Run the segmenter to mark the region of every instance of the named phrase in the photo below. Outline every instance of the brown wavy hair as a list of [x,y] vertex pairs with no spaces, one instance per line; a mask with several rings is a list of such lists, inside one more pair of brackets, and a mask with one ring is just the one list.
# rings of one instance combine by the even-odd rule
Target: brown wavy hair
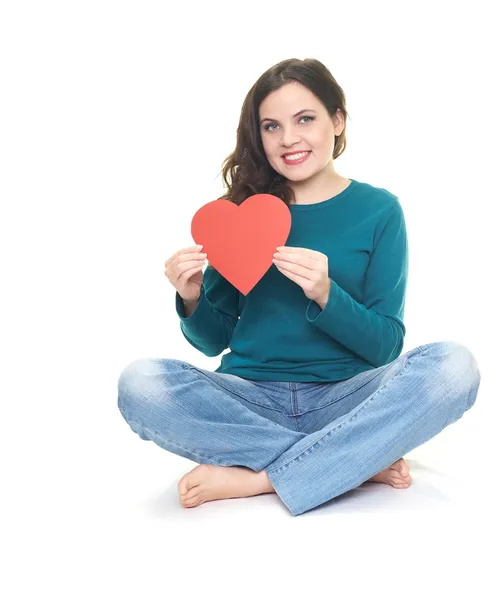
[[239,205],[249,196],[260,193],[270,193],[282,199],[287,205],[295,200],[293,191],[284,178],[270,165],[264,151],[259,124],[259,107],[267,95],[292,81],[297,81],[309,89],[323,104],[331,117],[340,109],[345,117],[345,126],[341,134],[335,138],[335,144],[332,157],[336,158],[342,154],[346,147],[346,119],[350,117],[347,112],[344,92],[330,72],[320,61],[310,58],[304,60],[292,58],[278,63],[262,74],[249,91],[243,103],[237,133],[236,149],[223,161],[222,174],[226,192],[221,198]]

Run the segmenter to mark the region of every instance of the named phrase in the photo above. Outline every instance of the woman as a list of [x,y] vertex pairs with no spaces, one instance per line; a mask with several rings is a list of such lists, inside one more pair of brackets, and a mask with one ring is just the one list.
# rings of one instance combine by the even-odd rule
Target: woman
[[335,173],[333,162],[346,148],[345,127],[346,111],[344,93],[326,67],[317,60],[290,59],[279,63],[263,74],[249,91],[242,108],[235,151],[224,162],[223,177],[228,190],[223,198],[239,204],[255,193],[271,193],[287,203],[293,222],[286,245],[277,252],[273,266],[245,297],[209,264],[203,274],[204,258],[199,246],[182,249],[167,260],[165,273],[177,291],[175,300],[182,333],[190,344],[208,356],[216,356],[230,346],[214,373],[175,359],[134,360],[122,373],[119,382],[119,408],[134,432],[169,451],[200,463],[179,481],[180,503],[191,508],[207,501],[276,492],[294,517],[368,481],[388,483],[396,488],[407,488],[411,480],[403,455],[423,443],[460,418],[475,402],[481,377],[476,360],[464,345],[452,341],[428,343],[401,354],[405,332],[403,320],[408,268],[408,246],[403,212],[397,197],[386,190]]

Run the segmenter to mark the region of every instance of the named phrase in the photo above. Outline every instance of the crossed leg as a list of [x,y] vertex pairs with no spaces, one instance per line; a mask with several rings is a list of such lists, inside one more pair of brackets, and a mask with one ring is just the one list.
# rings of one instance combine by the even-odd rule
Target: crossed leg
[[[233,466],[222,466],[206,464],[201,464],[182,477],[178,485],[181,506],[188,508],[193,508],[205,502],[222,499],[246,497],[275,492],[274,488],[268,479],[265,470],[257,472],[245,467]],[[367,481],[388,484],[395,488],[408,488],[411,482],[408,463],[402,458]]]

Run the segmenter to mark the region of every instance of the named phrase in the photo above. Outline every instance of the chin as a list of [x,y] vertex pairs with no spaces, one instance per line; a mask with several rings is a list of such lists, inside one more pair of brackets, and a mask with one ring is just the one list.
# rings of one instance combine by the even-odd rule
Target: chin
[[316,172],[312,172],[312,173],[296,175],[291,174],[285,175],[284,176],[288,181],[297,182],[304,181],[309,179],[313,177],[318,173]]

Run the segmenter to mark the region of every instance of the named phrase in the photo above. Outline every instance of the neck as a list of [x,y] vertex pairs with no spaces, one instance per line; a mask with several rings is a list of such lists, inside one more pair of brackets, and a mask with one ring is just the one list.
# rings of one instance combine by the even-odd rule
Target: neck
[[319,172],[307,179],[298,182],[288,181],[288,185],[292,188],[295,196],[295,204],[312,204],[323,200],[334,195],[334,191],[344,184],[346,180],[334,171],[333,159]]

